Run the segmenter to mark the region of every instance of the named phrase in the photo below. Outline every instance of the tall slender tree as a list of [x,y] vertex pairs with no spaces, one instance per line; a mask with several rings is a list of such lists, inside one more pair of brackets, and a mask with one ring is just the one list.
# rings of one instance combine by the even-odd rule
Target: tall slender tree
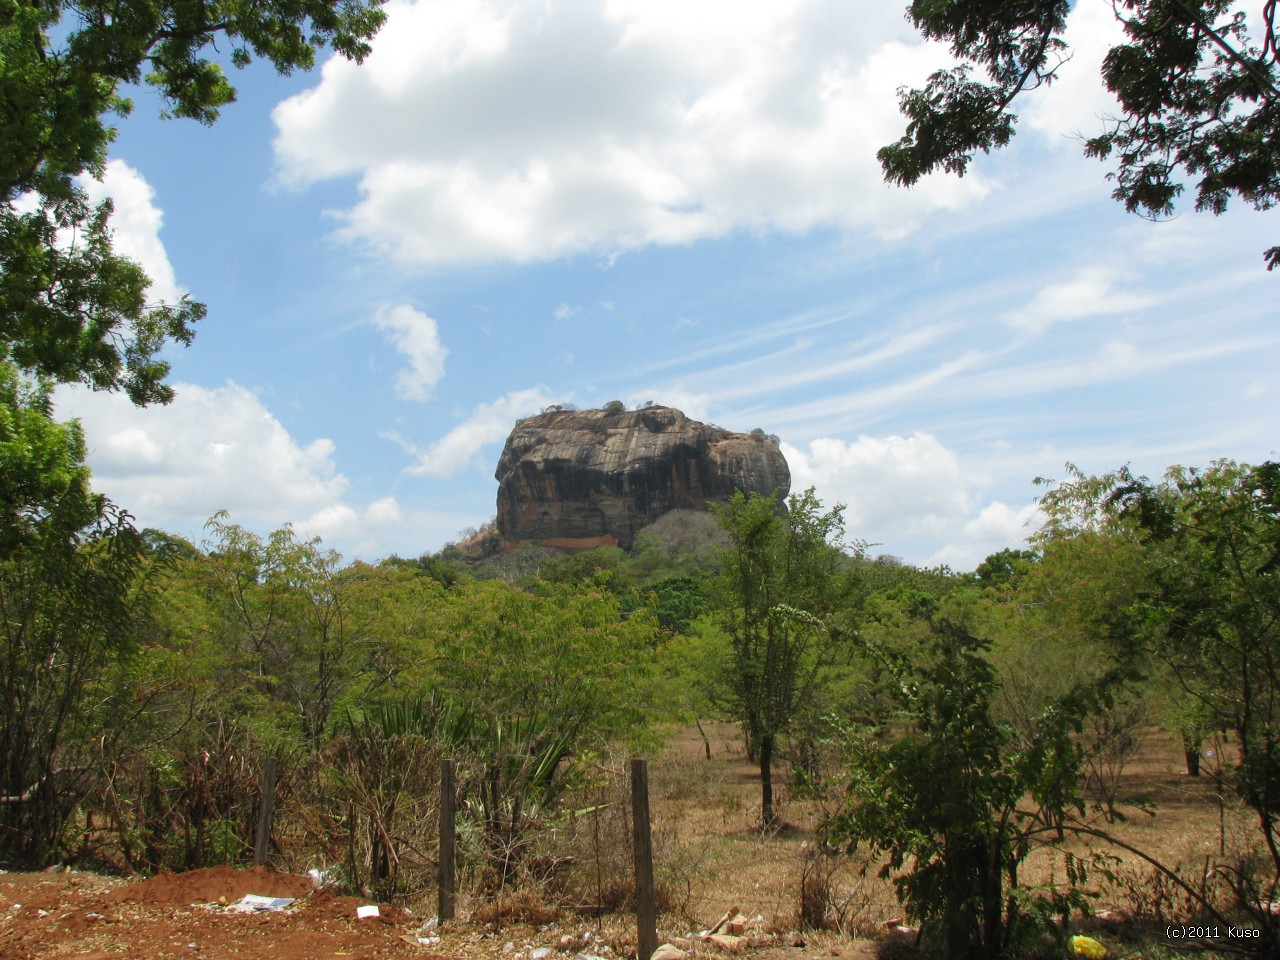
[[767,829],[775,820],[772,772],[778,739],[809,701],[824,672],[825,654],[833,640],[834,616],[845,588],[842,505],[823,512],[812,488],[790,498],[783,512],[776,497],[737,493],[720,511],[721,520],[732,537],[718,585],[719,620],[729,641],[730,653],[723,684],[730,707],[742,721],[749,742],[757,751],[761,780],[761,824]]

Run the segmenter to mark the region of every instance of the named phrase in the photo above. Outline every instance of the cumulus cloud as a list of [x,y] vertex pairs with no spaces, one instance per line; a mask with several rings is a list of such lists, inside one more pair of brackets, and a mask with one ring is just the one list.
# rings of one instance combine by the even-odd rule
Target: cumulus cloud
[[171,405],[137,408],[121,394],[95,393],[77,386],[60,387],[55,395],[59,418],[79,418],[85,433],[94,486],[135,515],[140,523],[194,536],[212,514],[225,508],[235,522],[269,529],[291,522],[304,535],[343,536],[389,529],[398,522],[399,508],[390,496],[362,507],[347,503],[348,479],[334,468],[334,444],[327,437],[299,444],[250,389],[231,381],[213,390],[189,384],[175,383],[176,398]]
[[1021,546],[1037,522],[1034,503],[1014,507],[997,500],[983,500],[987,477],[928,432],[918,432],[910,436],[858,437],[854,442],[828,437],[811,441],[804,450],[783,442],[782,449],[792,471],[792,488],[795,492],[813,486],[825,504],[844,503],[848,536],[885,547],[923,565],[947,564],[958,570],[972,570],[984,557],[1005,547]]
[[929,177],[908,193],[885,187],[873,152],[901,132],[895,89],[922,80],[945,54],[915,37],[894,7],[868,0],[797,0],[775,4],[640,2],[546,4],[535,0],[391,0],[388,21],[362,68],[336,57],[325,63],[320,84],[279,104],[274,113],[280,180],[298,186],[338,176],[358,175],[360,201],[341,214],[343,235],[410,264],[546,259],[582,252],[613,254],[651,244],[682,244],[744,230],[805,231],[821,225],[902,234],[930,210],[962,208],[987,191],[981,177]]
[[405,399],[422,401],[427,399],[434,387],[444,377],[444,363],[449,351],[441,343],[436,322],[428,315],[407,305],[380,308],[374,320],[374,325],[384,332],[397,351],[407,359],[409,367],[398,372],[395,386],[396,394]]
[[516,420],[536,413],[545,407],[559,401],[542,387],[510,392],[490,403],[481,403],[469,417],[425,448],[419,448],[393,435],[387,435],[415,456],[416,462],[407,472],[416,475],[448,476],[474,464],[477,455],[485,446],[505,440]]
[[846,524],[854,535],[861,537],[860,529],[880,529],[888,524],[929,525],[967,515],[971,506],[966,475],[956,454],[927,432],[906,436],[876,437],[860,436],[853,443],[830,437],[812,440],[805,451],[784,443],[782,449],[792,470],[792,488],[799,491],[814,485],[824,500],[844,502]]
[[934,552],[925,565],[946,565],[956,570],[967,571],[975,569],[982,560],[994,553],[1007,548],[1024,549],[1028,536],[1043,523],[1044,516],[1033,502],[1014,507],[999,501],[991,501],[975,516],[964,524],[957,540],[946,544]]
[[163,211],[155,205],[155,191],[140,173],[121,160],[109,160],[102,181],[83,176],[79,183],[95,205],[108,197],[114,202],[111,220],[112,241],[115,252],[139,263],[153,281],[148,296],[152,301],[170,303],[178,301],[188,292],[177,284],[175,273],[159,235],[163,222]]

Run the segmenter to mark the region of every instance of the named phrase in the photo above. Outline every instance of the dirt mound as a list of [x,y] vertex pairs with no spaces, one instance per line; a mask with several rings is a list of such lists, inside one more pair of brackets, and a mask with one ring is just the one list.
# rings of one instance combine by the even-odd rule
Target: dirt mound
[[150,879],[119,888],[108,895],[108,899],[119,902],[132,902],[152,904],[186,904],[225,901],[229,903],[237,901],[247,894],[275,897],[297,898],[306,896],[313,891],[309,878],[279,873],[264,867],[238,869],[228,866],[218,866],[181,873],[162,873]]
[[356,911],[360,906],[370,905],[371,901],[362,898],[343,896],[326,891],[314,893],[307,901],[304,907],[308,915],[330,919],[348,921],[355,921],[360,925],[368,923],[380,923],[386,925],[421,924],[421,919],[415,919],[401,909],[385,904],[379,904],[379,917],[369,917],[356,921]]

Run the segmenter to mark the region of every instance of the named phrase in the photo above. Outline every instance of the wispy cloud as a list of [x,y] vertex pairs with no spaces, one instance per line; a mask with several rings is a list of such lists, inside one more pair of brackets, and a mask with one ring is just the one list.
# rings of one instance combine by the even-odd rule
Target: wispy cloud
[[400,354],[408,360],[408,367],[398,372],[395,387],[397,395],[408,400],[425,401],[443,376],[445,360],[449,352],[440,341],[437,324],[431,317],[408,305],[380,308],[374,319],[374,325],[385,333]]
[[562,401],[541,387],[511,392],[489,403],[480,404],[464,421],[451,429],[444,436],[420,449],[393,434],[385,434],[415,456],[416,462],[406,471],[412,475],[449,476],[474,464],[477,456],[485,447],[505,440],[516,420],[536,413],[548,405]]

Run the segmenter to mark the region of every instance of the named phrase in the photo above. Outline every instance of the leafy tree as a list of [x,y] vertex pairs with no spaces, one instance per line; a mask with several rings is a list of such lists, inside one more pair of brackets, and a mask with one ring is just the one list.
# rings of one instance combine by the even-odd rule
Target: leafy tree
[[1053,839],[1064,812],[1082,807],[1075,792],[1081,756],[1073,735],[1103,687],[1095,685],[1088,696],[1079,687],[1049,704],[1034,720],[1035,736],[1025,743],[992,710],[999,685],[986,642],[948,612],[923,610],[896,630],[875,630],[868,635],[870,650],[890,675],[895,736],[887,738],[874,726],[849,731],[849,791],[843,808],[828,825],[834,840],[888,854],[881,876],[893,875],[901,899],[940,954],[958,960],[979,960],[1022,955],[1030,940],[1053,926],[1048,920],[1076,905],[1075,883],[1082,878],[1081,864],[1068,858],[1071,887],[1041,900],[1019,886],[1019,868],[1042,838]]
[[[1112,6],[1128,37],[1106,54],[1102,79],[1119,100],[1122,112],[1102,133],[1086,141],[1086,155],[1117,161],[1113,196],[1130,211],[1156,218],[1172,215],[1186,177],[1196,178],[1195,208],[1221,214],[1233,195],[1259,209],[1270,209],[1280,198],[1280,49],[1277,45],[1276,3],[1266,0],[1253,20],[1231,0],[1115,0]],[[1063,37],[1070,0],[1031,0],[1019,4],[995,0],[912,0],[906,16],[925,37],[947,43],[961,63],[933,74],[923,89],[900,90],[900,108],[909,121],[904,137],[877,153],[888,181],[908,186],[937,168],[963,176],[976,153],[1008,145],[1017,119],[1013,106],[1019,95],[1052,82],[1070,56]],[[1269,271],[1280,263],[1280,245],[1264,251]]]
[[103,175],[114,130],[106,117],[127,115],[132,103],[120,94],[121,86],[143,82],[159,91],[170,115],[211,123],[236,95],[220,64],[208,55],[220,35],[229,39],[231,64],[244,68],[254,56],[266,58],[282,73],[313,66],[316,50],[327,45],[358,62],[370,51],[368,41],[386,18],[378,0],[226,0],[121,4],[99,0],[64,3],[53,0],[3,0],[0,6],[0,114],[5,118],[0,147],[0,358],[58,382],[81,381],[99,389],[124,389],[135,403],[168,402],[173,390],[164,384],[169,365],[156,356],[167,341],[189,343],[205,307],[186,298],[176,304],[148,303],[149,279],[137,264],[112,252],[109,224],[110,202],[91,207],[80,178]]
[[476,813],[498,883],[510,882],[527,849],[529,834],[550,812],[578,762],[607,738],[637,737],[650,710],[656,626],[647,609],[624,613],[618,598],[602,582],[537,583],[529,591],[493,580],[459,584],[449,591],[424,625],[423,652],[430,656],[412,682],[437,692],[470,723],[464,746],[463,794],[465,802]]
[[[1133,611],[1146,585],[1142,552],[1132,538],[1100,531],[1082,531],[1074,535],[1038,534],[1033,561],[1008,551],[997,554],[978,569],[997,570],[982,587],[973,617],[992,642],[991,661],[998,671],[999,689],[994,705],[995,717],[1010,726],[1022,743],[1030,745],[1036,735],[1035,718],[1071,689],[1090,686],[1120,663],[1135,667],[1142,660],[1136,647],[1142,619]],[[1135,730],[1150,721],[1157,701],[1149,678],[1139,687],[1120,692],[1089,715],[1080,740],[1088,790],[1110,820],[1118,817],[1120,775],[1136,749]]]
[[979,582],[985,586],[995,586],[1007,584],[1026,571],[1036,558],[1032,551],[1026,550],[1004,549],[985,558],[975,569],[974,575]]
[[223,512],[210,520],[210,553],[192,568],[207,607],[202,644],[213,647],[239,703],[227,702],[222,706],[260,719],[274,735],[298,736],[314,751],[327,739],[335,709],[342,703],[363,704],[390,683],[406,661],[398,637],[416,627],[413,609],[420,610],[442,591],[434,580],[395,563],[377,568],[362,564],[342,566],[340,556],[317,540],[299,540],[288,525],[263,538],[231,523]]
[[58,850],[67,819],[89,788],[91,765],[84,745],[101,735],[106,700],[101,680],[111,663],[128,656],[136,643],[136,623],[146,610],[145,547],[127,514],[90,490],[82,436],[77,424],[55,424],[49,417],[48,386],[27,384],[10,364],[0,362],[0,549],[0,777],[0,858],[10,863],[37,866]]
[[647,610],[625,615],[616,596],[600,583],[541,583],[526,591],[497,580],[458,584],[443,597],[421,629],[425,632],[424,651],[430,658],[414,681],[438,689],[486,722],[537,717],[546,719],[553,730],[572,732],[575,745],[590,744],[605,736],[635,732],[646,708],[646,679],[650,671],[656,627]]
[[1056,491],[1055,513],[1082,516],[1085,522],[1128,531],[1141,542],[1150,585],[1143,599],[1144,633],[1153,654],[1162,659],[1196,709],[1188,711],[1200,721],[1231,731],[1241,753],[1230,784],[1257,815],[1270,869],[1258,888],[1243,872],[1239,878],[1272,947],[1280,940],[1280,929],[1266,912],[1280,882],[1280,664],[1280,464],[1268,462],[1256,467],[1220,460],[1203,470],[1173,467],[1158,484],[1124,470],[1098,477],[1076,476]]
[[710,608],[712,601],[707,586],[691,577],[670,577],[653,583],[648,589],[655,601],[655,612],[659,627],[668,635],[687,632],[695,620]]
[[813,490],[789,497],[785,514],[778,509],[777,497],[738,493],[718,512],[733,541],[718,586],[718,620],[729,645],[722,683],[732,710],[744,725],[749,744],[757,749],[762,789],[762,825],[767,828],[775,822],[772,774],[777,738],[811,701],[825,665],[823,652],[831,643],[835,615],[848,581],[840,572],[847,559],[840,549],[843,534],[842,505],[823,513]]

